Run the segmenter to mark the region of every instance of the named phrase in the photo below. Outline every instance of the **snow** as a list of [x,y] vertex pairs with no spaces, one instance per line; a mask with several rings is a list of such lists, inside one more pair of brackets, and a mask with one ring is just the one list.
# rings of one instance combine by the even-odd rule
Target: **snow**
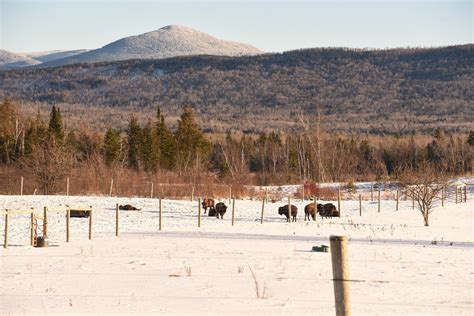
[[203,32],[198,31],[189,27],[177,25],[168,25],[157,30],[134,36],[123,38],[108,44],[100,48],[62,59],[53,61],[44,65],[47,66],[57,66],[61,65],[85,62],[91,62],[112,61],[134,59],[157,59],[174,57],[178,56],[199,55],[238,56],[256,55],[263,52],[250,45],[236,42],[221,40]]
[[[456,204],[449,200],[444,208],[438,203],[430,219],[430,227],[424,227],[421,214],[412,208],[411,201],[400,200],[399,211],[395,211],[395,200],[381,201],[381,212],[377,213],[377,202],[363,201],[362,216],[359,216],[359,201],[342,200],[340,218],[304,222],[303,206],[310,201],[293,200],[299,210],[297,223],[287,223],[276,211],[285,201],[265,204],[264,224],[260,224],[261,201],[236,200],[235,225],[231,226],[231,207],[222,220],[202,214],[201,228],[197,228],[197,201],[163,200],[162,232],[158,230],[158,199],[105,197],[25,196],[0,196],[0,209],[33,209],[40,216],[45,205],[49,208],[50,248],[33,248],[29,246],[29,215],[11,215],[9,223],[9,248],[0,250],[1,266],[0,310],[5,314],[127,313],[179,315],[200,314],[225,314],[284,315],[335,314],[330,253],[311,252],[312,246],[327,244],[330,234],[349,236],[349,257],[352,310],[354,314],[440,314],[472,315],[473,300],[473,197],[469,194],[467,203]],[[71,218],[71,243],[65,243],[65,218],[64,205],[93,207],[93,239],[88,241],[88,219]],[[120,237],[115,237],[115,203],[135,205],[142,211],[120,211]],[[3,242],[4,215],[0,217],[0,237]],[[255,286],[257,282],[262,297],[265,288],[265,298],[257,298]],[[257,281],[253,279],[250,269],[254,272]]]

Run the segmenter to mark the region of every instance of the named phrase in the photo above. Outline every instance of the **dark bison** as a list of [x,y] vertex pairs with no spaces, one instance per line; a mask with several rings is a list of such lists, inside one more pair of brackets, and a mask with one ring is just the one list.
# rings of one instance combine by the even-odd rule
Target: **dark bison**
[[78,210],[70,209],[70,217],[81,218],[88,218],[90,215],[90,211],[88,210]]
[[317,210],[321,217],[324,218],[324,217],[329,218],[336,217],[340,217],[340,214],[335,205],[331,203],[326,203],[328,204],[318,204],[317,206]]
[[[289,217],[288,212],[288,205],[283,205],[285,206],[279,207],[278,211],[279,215],[285,215],[288,221]],[[291,205],[291,213],[292,221],[296,222],[297,211],[297,207],[295,205]]]
[[134,211],[139,210],[141,210],[129,204],[125,204],[127,205],[119,205],[119,210],[125,210],[129,211],[134,210]]
[[304,210],[305,212],[305,221],[308,220],[310,220],[310,215],[314,221],[316,218],[316,211],[315,204],[313,203],[309,203],[311,204],[306,205]]
[[[213,199],[204,198],[201,204],[203,209],[204,209],[204,213],[205,215],[208,207],[209,209],[209,216],[216,216],[215,215],[215,203]],[[212,211],[212,215],[211,214]]]
[[219,218],[219,215],[222,220],[225,213],[226,213],[227,207],[223,202],[219,202],[221,203],[217,203],[215,206],[216,217]]

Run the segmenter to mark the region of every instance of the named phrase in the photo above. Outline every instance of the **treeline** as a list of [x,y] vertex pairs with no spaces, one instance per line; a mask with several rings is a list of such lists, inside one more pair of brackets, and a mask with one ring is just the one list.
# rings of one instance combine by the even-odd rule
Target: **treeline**
[[21,174],[33,176],[44,193],[54,192],[55,185],[74,170],[96,169],[96,176],[103,170],[111,170],[113,174],[123,169],[145,179],[147,175],[161,174],[163,182],[169,181],[183,183],[202,183],[203,179],[221,183],[267,185],[273,184],[334,181],[386,180],[395,179],[404,172],[417,171],[428,165],[445,174],[458,175],[472,172],[474,160],[474,130],[464,135],[448,135],[438,128],[431,137],[381,137],[345,137],[324,133],[318,124],[314,126],[302,122],[300,128],[286,133],[262,133],[257,137],[229,134],[222,138],[204,134],[195,113],[191,108],[184,108],[176,127],[170,129],[160,108],[156,108],[156,115],[141,125],[135,117],[131,116],[126,130],[109,128],[101,133],[85,128],[65,128],[60,109],[52,106],[48,122],[44,122],[39,114],[35,117],[25,117],[20,114],[16,105],[7,99],[0,104],[0,163],[5,167],[16,168]]
[[380,135],[409,135],[413,133],[427,133],[438,126],[449,132],[468,132],[474,117],[472,79],[474,72],[473,44],[449,47],[426,49],[398,49],[370,51],[330,48],[326,49],[310,49],[248,57],[191,56],[157,60],[133,60],[92,64],[80,64],[53,68],[0,71],[0,97],[11,97],[33,106],[37,103],[52,105],[63,104],[88,107],[112,107],[116,112],[128,107],[140,112],[161,105],[164,112],[170,113],[183,105],[190,106],[207,119],[206,129],[210,132],[224,132],[228,129],[239,132],[257,133],[286,127],[300,112],[314,116],[318,106],[328,120],[323,123],[328,131],[358,134],[362,132]]

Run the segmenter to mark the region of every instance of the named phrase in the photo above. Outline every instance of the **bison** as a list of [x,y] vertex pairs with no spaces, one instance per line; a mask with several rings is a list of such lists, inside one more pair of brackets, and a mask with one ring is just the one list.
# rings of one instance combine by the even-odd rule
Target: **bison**
[[226,213],[227,207],[223,202],[219,202],[221,203],[217,203],[215,206],[216,217],[219,218],[219,215],[222,220],[225,213]]
[[141,209],[139,209],[129,204],[125,204],[127,205],[119,205],[119,210],[123,210],[132,211],[130,210],[136,211]]
[[[214,208],[215,203],[213,199],[204,198],[201,204],[203,209],[204,209],[204,213],[205,215],[208,207],[209,209],[209,216],[215,216],[215,206]],[[214,215],[211,215],[211,211],[212,213]]]
[[310,216],[314,219],[312,220],[316,220],[316,212],[315,203],[311,203],[307,205],[306,205],[304,210],[305,212],[305,221],[308,220],[310,220]]
[[[289,220],[288,209],[288,205],[283,205],[285,206],[279,207],[278,211],[279,215],[285,215],[287,219],[288,220]],[[295,205],[291,205],[291,213],[292,221],[296,222],[297,208]]]
[[324,218],[324,217],[329,218],[336,217],[340,217],[340,214],[335,205],[331,203],[326,203],[328,204],[318,204],[317,206],[317,210],[321,217]]

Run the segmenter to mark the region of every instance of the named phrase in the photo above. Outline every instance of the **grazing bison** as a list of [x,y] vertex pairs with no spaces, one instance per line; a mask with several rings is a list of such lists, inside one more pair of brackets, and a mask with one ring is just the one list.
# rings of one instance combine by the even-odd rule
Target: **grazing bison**
[[305,212],[305,221],[308,220],[310,220],[310,216],[314,219],[312,220],[316,220],[316,211],[315,204],[313,203],[309,203],[311,204],[306,205],[304,210]]
[[326,203],[328,204],[318,204],[317,206],[317,210],[321,217],[324,218],[324,217],[329,218],[336,217],[340,217],[340,213],[339,212],[336,208],[334,204],[330,203]]
[[70,209],[70,217],[81,218],[88,218],[90,215],[90,211],[86,210],[76,210]]
[[[285,215],[288,221],[289,217],[288,212],[288,205],[283,205],[285,206],[279,207],[278,211],[279,215]],[[292,221],[296,222],[297,208],[295,205],[291,205],[291,213]]]
[[125,210],[129,211],[134,210],[134,211],[139,210],[141,210],[129,204],[125,204],[127,205],[119,205],[119,210]]
[[219,202],[221,203],[217,203],[215,206],[216,217],[219,218],[219,215],[222,220],[225,213],[226,213],[227,207],[223,202]]
[[[214,203],[215,203],[213,199],[204,198],[201,204],[203,209],[204,209],[204,213],[205,215],[208,207],[209,209],[209,216],[216,216],[215,215],[215,210]],[[211,211],[214,214],[212,215],[211,215]]]

